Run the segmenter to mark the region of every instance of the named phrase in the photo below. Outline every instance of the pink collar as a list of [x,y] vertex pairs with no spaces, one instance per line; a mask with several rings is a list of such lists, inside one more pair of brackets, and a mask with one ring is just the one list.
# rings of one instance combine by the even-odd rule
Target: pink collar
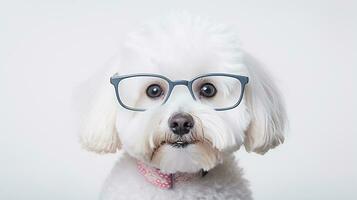
[[[188,173],[178,172],[173,174],[171,173],[164,173],[160,171],[160,170],[156,168],[150,167],[139,161],[137,163],[137,167],[140,174],[144,176],[147,181],[156,186],[162,189],[172,189],[174,184],[176,184],[180,182],[186,182],[191,180],[197,177],[200,177],[198,173]],[[203,177],[208,173],[203,171],[199,174]]]

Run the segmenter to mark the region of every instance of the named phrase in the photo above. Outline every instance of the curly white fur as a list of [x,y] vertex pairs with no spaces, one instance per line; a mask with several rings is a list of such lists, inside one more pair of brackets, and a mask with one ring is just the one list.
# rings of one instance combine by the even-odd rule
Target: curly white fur
[[[115,98],[114,91],[109,82],[109,76],[105,76],[105,81],[93,104],[92,109],[87,116],[81,136],[82,145],[87,149],[100,153],[113,153],[120,149],[124,150],[124,155],[116,165],[103,188],[102,199],[251,199],[249,188],[231,154],[245,144],[247,151],[253,151],[262,154],[283,142],[286,123],[286,116],[282,101],[276,87],[268,74],[261,69],[257,63],[253,63],[249,57],[245,57],[234,32],[222,25],[197,17],[193,17],[187,14],[180,14],[149,23],[140,30],[129,35],[122,48],[118,63],[114,67],[113,72],[124,74],[148,72],[164,75],[172,80],[189,80],[198,75],[213,72],[233,73],[248,76],[250,81],[246,88],[246,92],[240,105],[236,108],[228,111],[218,112],[207,106],[194,101],[185,87],[175,87],[169,100],[165,105],[155,107],[144,112],[133,112],[120,107]],[[149,184],[137,173],[135,164],[138,160],[168,173],[183,172],[196,172],[202,169],[209,170],[208,176],[196,181],[179,185],[168,191],[163,191]],[[185,148],[178,149],[166,144],[168,134],[171,134],[167,122],[170,116],[178,112],[185,112],[191,114],[194,118],[195,123],[194,136],[186,139],[198,141]],[[141,98],[133,93],[132,99]]]

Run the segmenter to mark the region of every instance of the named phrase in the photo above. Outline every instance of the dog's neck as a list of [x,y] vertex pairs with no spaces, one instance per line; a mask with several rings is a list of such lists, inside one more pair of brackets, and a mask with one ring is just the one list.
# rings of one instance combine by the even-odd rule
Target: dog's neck
[[140,174],[143,175],[146,180],[153,185],[162,189],[171,189],[173,188],[175,184],[180,183],[186,182],[203,177],[209,172],[202,170],[200,172],[196,173],[187,173],[183,172],[169,173],[164,173],[160,171],[160,169],[155,168],[145,165],[143,162],[137,161],[137,167]]

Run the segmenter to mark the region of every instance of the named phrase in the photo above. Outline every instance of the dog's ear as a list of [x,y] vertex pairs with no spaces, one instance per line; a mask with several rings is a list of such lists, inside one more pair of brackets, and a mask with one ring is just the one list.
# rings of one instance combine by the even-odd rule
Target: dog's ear
[[89,108],[89,112],[83,116],[83,120],[80,135],[80,141],[83,147],[89,151],[93,151],[97,153],[115,153],[120,147],[120,143],[117,131],[115,125],[117,116],[118,106],[116,100],[115,93],[112,86],[109,82],[109,76],[106,76],[106,79],[99,90],[94,94],[93,102],[90,103]]
[[247,104],[251,119],[249,126],[246,132],[244,144],[247,151],[250,152],[252,151],[260,154],[264,154],[270,149],[284,142],[284,134],[287,122],[286,113],[279,91],[268,73],[263,70],[258,62],[250,56],[246,54],[245,60],[248,70],[250,80],[246,87],[246,96]]

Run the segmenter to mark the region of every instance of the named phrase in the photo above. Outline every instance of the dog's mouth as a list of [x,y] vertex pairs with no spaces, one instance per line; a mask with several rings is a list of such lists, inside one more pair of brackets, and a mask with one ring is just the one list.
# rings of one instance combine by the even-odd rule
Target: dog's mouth
[[165,145],[169,145],[170,146],[178,149],[182,148],[182,149],[187,147],[187,146],[195,144],[199,142],[198,140],[189,141],[180,139],[178,139],[174,141],[162,141],[158,147],[157,145],[156,149],[155,147],[151,155],[151,160],[152,160],[157,151],[163,146]]
[[192,143],[185,141],[176,141],[172,143],[169,144],[173,147],[178,148],[184,148],[191,144],[192,144]]
[[173,141],[165,141],[161,142],[160,146],[164,145],[166,144],[176,148],[184,148],[190,145],[197,143],[199,141],[188,141],[180,139]]

